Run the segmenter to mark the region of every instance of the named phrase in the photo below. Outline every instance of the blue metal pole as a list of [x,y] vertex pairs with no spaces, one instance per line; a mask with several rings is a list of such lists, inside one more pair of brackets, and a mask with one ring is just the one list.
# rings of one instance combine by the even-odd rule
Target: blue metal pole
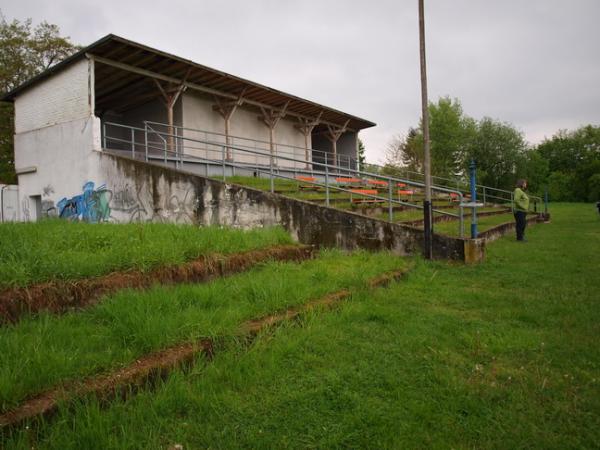
[[470,164],[470,183],[471,201],[473,205],[472,208],[471,231],[471,238],[473,239],[477,238],[478,233],[477,228],[477,216],[475,204],[477,199],[476,192],[476,165],[475,160],[472,160]]

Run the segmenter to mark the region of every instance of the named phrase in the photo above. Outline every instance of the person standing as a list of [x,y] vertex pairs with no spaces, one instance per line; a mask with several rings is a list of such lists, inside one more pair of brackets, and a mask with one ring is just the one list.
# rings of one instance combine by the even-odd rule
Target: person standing
[[517,241],[526,242],[524,234],[527,223],[526,218],[529,207],[529,198],[525,192],[527,188],[527,181],[523,179],[519,179],[516,184],[516,187],[514,193],[514,215],[516,223],[516,235]]

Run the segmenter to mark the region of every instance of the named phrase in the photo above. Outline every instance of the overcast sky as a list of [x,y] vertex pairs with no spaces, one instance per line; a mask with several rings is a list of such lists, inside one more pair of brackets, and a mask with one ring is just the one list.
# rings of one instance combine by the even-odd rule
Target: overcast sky
[[[382,161],[386,144],[392,136],[418,124],[420,113],[420,93],[417,0],[328,1],[246,0],[168,0],[160,2],[119,0],[0,0],[0,8],[7,20],[32,18],[35,23],[43,20],[60,25],[62,34],[70,36],[75,43],[87,45],[109,32],[376,122],[378,126],[361,132],[370,162]],[[530,143],[536,143],[560,129],[600,123],[600,0],[425,0],[429,89],[430,101],[446,95],[460,99],[466,114],[477,119],[487,116],[511,123],[523,132]]]

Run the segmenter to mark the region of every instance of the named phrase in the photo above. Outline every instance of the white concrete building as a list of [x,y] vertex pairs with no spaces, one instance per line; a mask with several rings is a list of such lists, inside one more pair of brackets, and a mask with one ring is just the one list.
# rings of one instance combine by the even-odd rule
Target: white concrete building
[[21,220],[33,220],[50,215],[65,215],[68,211],[68,205],[106,182],[98,177],[98,153],[107,150],[130,153],[135,158],[163,159],[167,165],[188,160],[187,170],[195,164],[207,173],[223,159],[248,166],[249,170],[274,164],[280,169],[315,170],[324,162],[351,168],[356,168],[358,131],[376,125],[366,120],[239,78],[113,35],[108,35],[5,95],[1,100],[15,102],[15,164],[18,177]]

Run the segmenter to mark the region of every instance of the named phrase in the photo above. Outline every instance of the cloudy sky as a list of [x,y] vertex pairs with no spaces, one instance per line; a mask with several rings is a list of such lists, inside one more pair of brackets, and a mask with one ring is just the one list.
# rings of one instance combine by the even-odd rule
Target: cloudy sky
[[[394,134],[402,133],[419,122],[420,101],[417,0],[319,0],[290,1],[286,0],[168,0],[161,2],[114,0],[0,0],[0,8],[7,20],[32,18],[35,23],[44,20],[57,24],[75,43],[86,45],[110,32],[195,61],[374,121],[379,126],[362,132],[369,161],[382,161],[386,144]],[[477,119],[487,116],[511,123],[523,132],[530,143],[535,143],[563,128],[574,128],[587,123],[600,125],[600,0],[426,0],[427,50],[430,101],[446,95],[460,99],[466,114]]]

